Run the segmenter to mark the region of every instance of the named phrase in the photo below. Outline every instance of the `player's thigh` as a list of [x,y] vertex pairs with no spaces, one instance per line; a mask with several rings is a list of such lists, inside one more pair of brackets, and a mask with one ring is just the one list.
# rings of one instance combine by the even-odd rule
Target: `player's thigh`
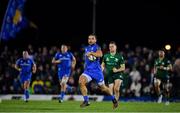
[[82,84],[84,84],[88,83],[88,78],[82,74],[81,74],[79,78],[79,82],[80,86]]
[[21,84],[25,85],[24,84],[24,83],[26,80],[27,79],[25,75],[21,74],[20,75],[20,80]]
[[118,73],[119,74],[114,74],[113,77],[114,87],[120,87],[121,84],[123,79],[123,75]]
[[30,81],[25,81],[24,84],[24,88],[29,88],[30,84]]
[[79,83],[89,83],[92,79],[92,74],[91,76],[92,73],[86,70],[84,70],[84,72],[80,75],[79,79]]
[[161,84],[162,84],[165,91],[169,91],[171,87],[171,84],[169,79],[167,78],[165,78],[163,79]]
[[114,75],[110,74],[107,76],[107,80],[108,84],[114,84],[114,81],[112,77]]
[[156,87],[160,86],[161,82],[161,79],[159,78],[154,78],[154,83],[155,87]]
[[63,74],[63,71],[58,71],[57,76],[58,74],[59,83],[61,83],[63,76],[64,72]]
[[100,84],[102,85],[98,85],[101,90],[107,89],[108,87],[104,84]]
[[114,84],[114,89],[117,90],[115,89],[120,89],[121,83],[122,85],[122,80],[120,79],[115,79]]
[[62,74],[61,77],[62,77],[61,80],[61,84],[66,84],[68,81],[71,71],[68,67],[67,69],[66,69],[60,73]]
[[32,75],[21,75],[21,79],[20,77],[21,81],[21,83],[22,83],[24,88],[28,88],[30,86],[31,76]]
[[65,76],[69,77],[71,73],[71,69],[69,68],[68,68],[64,70],[63,77]]
[[60,83],[62,85],[66,84],[68,82],[69,76],[63,76]]

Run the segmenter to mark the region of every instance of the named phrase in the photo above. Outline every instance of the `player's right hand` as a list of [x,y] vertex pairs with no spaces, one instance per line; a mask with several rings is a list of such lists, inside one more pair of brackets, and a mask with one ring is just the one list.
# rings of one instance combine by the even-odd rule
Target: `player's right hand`
[[159,69],[164,69],[164,66],[160,66]]
[[114,67],[113,70],[114,73],[117,73],[118,71],[118,69]]
[[52,61],[53,64],[57,64],[61,62],[61,60],[60,59],[56,60],[57,59],[53,58]]
[[89,57],[91,54],[92,56],[92,52],[89,52],[85,55]]
[[61,63],[61,60],[55,60],[54,63],[57,64]]

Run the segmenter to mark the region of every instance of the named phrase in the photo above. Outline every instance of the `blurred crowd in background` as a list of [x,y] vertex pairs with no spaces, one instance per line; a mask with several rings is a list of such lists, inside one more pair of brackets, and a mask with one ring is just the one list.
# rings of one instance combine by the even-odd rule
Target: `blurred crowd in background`
[[[118,51],[124,56],[126,68],[125,72],[125,76],[121,90],[121,96],[128,97],[154,96],[156,95],[154,90],[153,83],[153,78],[154,76],[153,71],[154,61],[158,56],[158,51],[150,49],[146,47],[136,46],[138,47],[132,48],[129,44],[125,44],[123,49]],[[59,49],[60,46],[42,47],[35,47],[31,44],[26,47],[29,52],[31,58],[32,57],[37,65],[37,72],[32,76],[30,92],[33,94],[58,94],[60,91],[60,87],[57,75],[57,67],[51,63],[51,61],[55,54]],[[0,94],[22,94],[23,90],[18,76],[19,72],[14,68],[15,63],[18,58],[22,57],[22,51],[16,49],[8,48],[8,46],[4,46],[0,52]],[[173,51],[166,51],[166,56],[171,62],[173,66],[173,72],[170,73],[170,82],[169,87],[171,87],[171,97],[180,97],[180,82],[179,84],[180,78],[180,47]],[[68,48],[74,55],[77,61],[77,64],[75,70],[73,70],[69,79],[68,84],[67,90],[67,94],[80,94],[80,90],[79,88],[78,81],[79,77],[83,71],[84,61],[83,52],[84,54],[84,45],[77,51],[72,51],[71,47]],[[88,93],[92,95],[97,95],[104,94],[98,89],[98,85],[93,81],[88,85],[89,91]],[[108,52],[108,45],[103,43],[102,48],[103,53]],[[106,75],[105,78],[106,81]]]

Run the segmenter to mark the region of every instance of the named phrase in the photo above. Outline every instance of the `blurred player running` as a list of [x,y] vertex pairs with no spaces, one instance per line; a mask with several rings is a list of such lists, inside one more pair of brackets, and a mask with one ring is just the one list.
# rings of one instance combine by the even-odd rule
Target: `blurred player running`
[[[166,97],[167,101],[166,102],[167,106],[169,103],[170,92],[169,87],[166,87],[169,85],[169,81],[170,73],[168,72],[172,71],[172,66],[170,62],[166,57],[165,59],[165,52],[163,50],[159,50],[158,54],[158,58],[155,60],[154,67],[154,73],[155,77],[154,78],[154,82],[155,90],[158,96],[158,103],[161,103],[162,101],[163,95],[163,91],[164,89],[165,92],[164,93]],[[161,84],[163,85],[163,90],[160,90],[162,89],[161,88],[161,86],[160,88]]]
[[58,75],[59,81],[61,88],[61,92],[59,96],[59,101],[60,103],[63,102],[65,93],[66,92],[67,84],[69,77],[71,73],[72,69],[74,69],[76,64],[76,60],[72,53],[68,51],[68,49],[67,45],[63,44],[62,46],[61,44],[61,52],[57,52],[52,60],[53,65],[54,64],[57,64],[58,70]]
[[29,55],[27,51],[23,51],[23,58],[21,58],[16,61],[15,68],[16,69],[20,72],[20,80],[22,84],[24,91],[24,101],[27,102],[28,102],[29,96],[29,91],[28,91],[31,79],[32,73],[32,72],[35,73],[36,71],[36,66],[35,62],[31,59],[30,60]]

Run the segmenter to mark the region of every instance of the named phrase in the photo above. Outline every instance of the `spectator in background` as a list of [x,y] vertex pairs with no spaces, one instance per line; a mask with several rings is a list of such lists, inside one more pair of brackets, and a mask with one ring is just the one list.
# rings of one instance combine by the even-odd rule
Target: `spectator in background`
[[13,82],[13,88],[15,93],[20,93],[21,90],[20,85],[21,87],[20,82],[16,77]]
[[67,86],[66,91],[68,94],[75,94],[75,93],[77,89],[75,86],[75,82],[73,77],[72,76],[70,77],[69,78]]
[[131,87],[130,85],[130,90],[133,96],[138,97],[142,96],[141,95],[141,88],[142,86],[140,82],[136,80],[137,81],[132,82]]
[[40,81],[40,77],[38,76],[37,75],[36,80],[35,79],[32,83],[32,92],[35,94],[43,94],[44,92],[44,83],[41,79]]
[[137,70],[135,66],[134,66],[132,70],[129,75],[130,75],[130,77],[132,81],[132,83],[137,81],[138,83],[141,79],[141,75],[139,71]]
[[174,90],[174,94],[177,96],[179,93],[180,95],[180,58],[179,58],[177,59],[176,59],[174,64],[173,67],[173,72],[174,76],[173,81]]
[[[58,76],[54,76],[57,74],[56,70],[56,66],[51,63],[53,55],[58,51],[58,47],[54,45],[52,46],[44,46],[38,45],[38,47],[35,45],[29,44],[29,46],[20,48],[14,48],[10,46],[4,46],[0,48],[0,94],[4,94],[17,93],[19,94],[23,92],[23,89],[21,88],[21,84],[17,83],[18,81],[20,82],[19,76],[17,76],[19,72],[14,69],[15,61],[20,57],[22,53],[21,52],[23,48],[28,48],[31,52],[37,65],[37,71],[35,76],[32,76],[32,81],[36,80],[36,77],[37,76],[39,76],[40,78],[44,83],[44,90],[45,90],[44,94],[55,94],[59,93],[59,86],[57,86],[58,82],[58,80],[57,82]],[[121,96],[129,97],[130,95],[129,91],[130,93],[131,78],[129,75],[131,71],[131,69],[136,63],[137,69],[141,75],[141,96],[155,96],[155,93],[153,85],[153,81],[154,73],[153,69],[154,61],[157,56],[156,51],[152,49],[145,47],[141,47],[141,52],[137,51],[135,51],[136,46],[134,47],[128,44],[124,45],[126,46],[121,46],[123,47],[121,52],[125,59],[126,69],[127,71],[125,72],[127,76],[126,81],[123,81],[122,87],[122,94]],[[176,48],[170,50],[169,52],[170,59],[174,65],[173,74],[172,78],[173,88],[172,95],[173,99],[176,99],[176,97],[180,97],[179,81],[177,72],[180,70],[175,65],[178,63],[174,63],[177,58],[179,58],[180,54],[180,48]],[[80,94],[80,91],[78,83],[79,75],[82,73],[84,64],[83,60],[84,60],[83,54],[85,44],[81,44],[83,45],[80,45],[80,50],[78,47],[78,51],[74,51],[74,55],[76,58],[77,62],[78,62],[76,66],[77,68],[73,71],[72,76],[74,78],[74,82],[73,87],[75,86],[77,89],[75,93],[76,94]],[[92,94],[101,94],[103,93],[98,93],[93,90],[89,90],[91,95]],[[102,47],[102,51],[106,51],[108,50],[107,45]],[[89,88],[93,88],[93,89],[97,87],[97,84],[93,84],[92,87],[87,87]],[[18,87],[19,91],[15,91]],[[150,77],[150,85],[149,82],[149,75]],[[15,83],[17,85],[14,85],[14,81]],[[71,49],[75,49],[74,47]],[[150,89],[150,93],[149,95],[149,91]],[[94,93],[90,92],[93,91]]]

